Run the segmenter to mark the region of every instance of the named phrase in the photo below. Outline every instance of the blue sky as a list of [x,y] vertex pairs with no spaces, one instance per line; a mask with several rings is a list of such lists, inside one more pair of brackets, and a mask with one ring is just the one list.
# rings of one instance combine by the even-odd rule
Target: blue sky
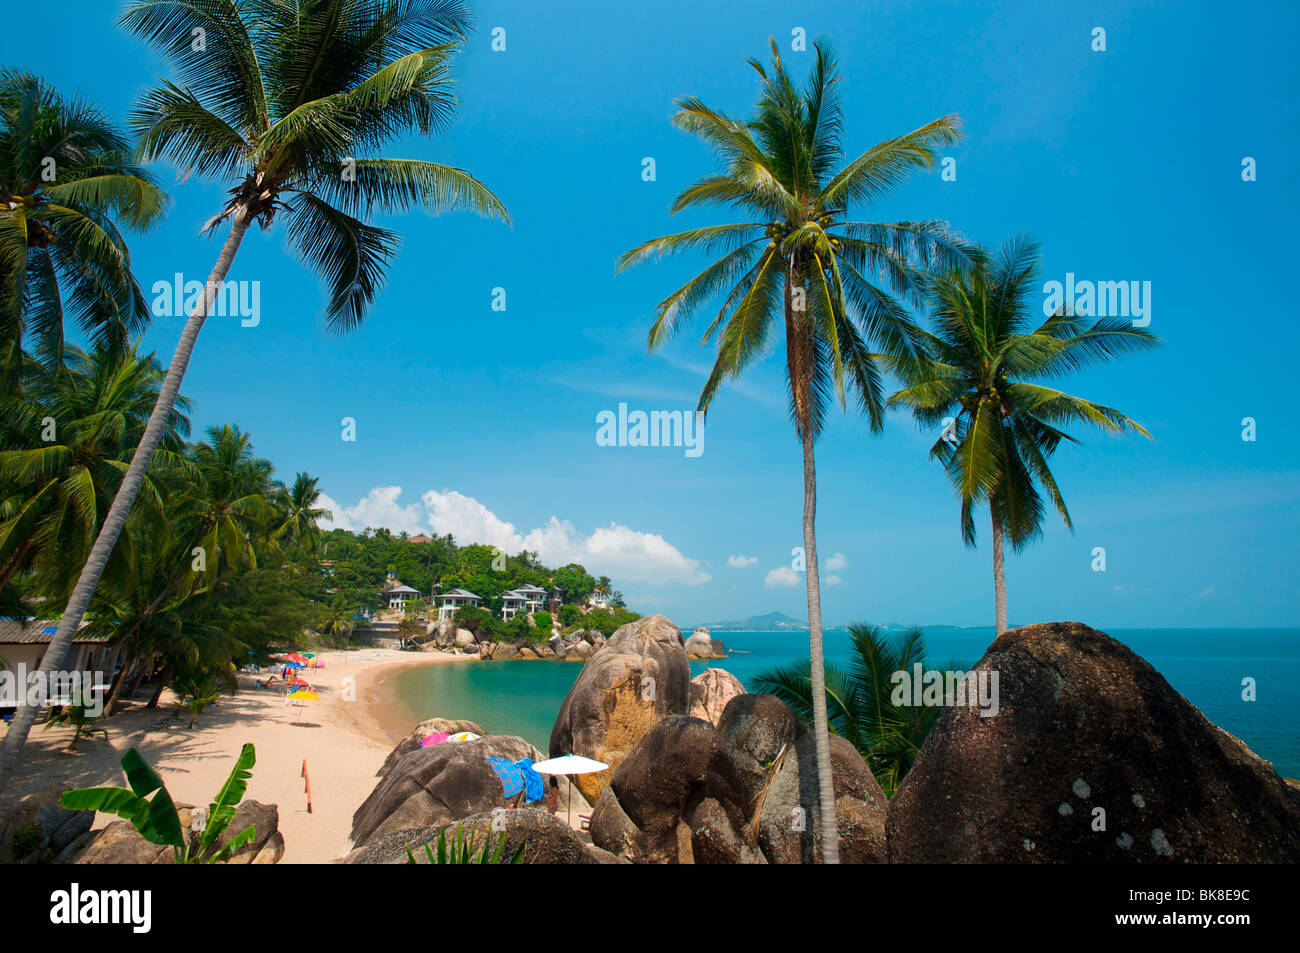
[[[644,344],[654,304],[707,263],[687,256],[615,275],[615,257],[645,239],[732,214],[669,216],[673,195],[714,168],[705,147],[670,126],[673,99],[687,94],[743,115],[757,94],[746,60],[776,36],[791,70],[803,75],[812,55],[790,51],[792,28],[831,38],[842,60],[846,150],[853,154],[951,111],[961,114],[968,138],[945,153],[958,161],[956,182],[925,173],[858,217],[882,220],[945,218],[966,236],[993,246],[1020,230],[1043,242],[1043,279],[1150,280],[1152,329],[1168,343],[1159,351],[1061,381],[1066,389],[1120,408],[1147,426],[1155,440],[1084,434],[1085,446],[1060,450],[1054,464],[1077,530],[1051,522],[1041,543],[1007,561],[1012,623],[1074,618],[1100,626],[1264,626],[1300,624],[1300,472],[1288,375],[1273,364],[1300,344],[1295,317],[1276,292],[1296,260],[1296,68],[1291,44],[1300,18],[1291,4],[1094,3],[1070,10],[1037,1],[971,5],[832,2],[799,5],[756,0],[740,16],[734,3],[696,2],[664,14],[655,4],[481,2],[478,31],[458,61],[461,108],[451,131],[392,151],[466,167],[496,191],[514,215],[513,229],[464,215],[392,219],[406,239],[386,290],[363,329],[341,339],[322,330],[323,285],[285,251],[283,228],[248,238],[229,278],[261,282],[261,323],[251,328],[230,317],[208,321],[185,383],[197,428],[235,421],[289,480],[297,469],[319,475],[341,525],[437,529],[467,541],[528,545],[556,564],[574,558],[614,579],[633,607],[688,623],[776,610],[806,617],[802,580],[782,571],[800,542],[801,456],[786,414],[779,351],[715,403],[697,459],[676,448],[598,447],[595,416],[605,409],[691,410],[711,357],[690,333],[654,356]],[[932,439],[901,415],[877,438],[852,413],[834,417],[819,447],[819,527],[825,619],[990,625],[992,613],[990,555],[963,547],[951,491],[925,451]],[[34,48],[21,31],[0,34],[0,63],[27,68],[121,116],[164,64],[114,25],[117,2],[61,0],[59,29]],[[197,230],[219,205],[225,184],[177,181],[174,169],[158,169],[175,202],[164,225],[131,241],[140,283],[206,278],[218,249]],[[158,317],[145,342],[169,360],[181,321]],[[1242,182],[1242,157],[1257,159],[1258,181]],[[1245,416],[1257,419],[1257,441],[1240,439]],[[343,417],[357,420],[357,441],[341,440]],[[506,52],[492,52],[490,32],[505,27]],[[1092,571],[1092,550],[1106,548],[1107,571]],[[1096,26],[1107,30],[1105,53],[1090,49]],[[641,180],[645,156],[655,157],[657,181]],[[495,287],[506,288],[506,311],[491,310]]]

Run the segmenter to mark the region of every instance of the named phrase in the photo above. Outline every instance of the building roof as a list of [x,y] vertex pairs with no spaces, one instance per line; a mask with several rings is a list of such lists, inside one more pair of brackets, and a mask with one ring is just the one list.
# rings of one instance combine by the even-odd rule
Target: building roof
[[389,593],[418,593],[419,591],[403,584],[392,587],[386,590]]
[[408,542],[419,543],[423,543],[432,542],[432,539],[426,535],[421,534],[419,535],[408,537]]
[[[0,644],[48,644],[57,631],[59,620],[28,620],[0,619]],[[87,624],[83,621],[79,627],[79,632],[74,637],[73,644],[104,643],[108,641],[108,635],[85,635],[80,630]]]
[[502,593],[501,598],[505,601],[528,601],[527,596],[518,590],[511,590]]
[[515,591],[522,593],[537,592],[545,594],[546,590],[543,588],[530,584],[518,587]]
[[470,598],[481,601],[481,597],[474,594],[463,589],[457,588],[444,593],[439,594],[438,598],[446,599],[447,598]]

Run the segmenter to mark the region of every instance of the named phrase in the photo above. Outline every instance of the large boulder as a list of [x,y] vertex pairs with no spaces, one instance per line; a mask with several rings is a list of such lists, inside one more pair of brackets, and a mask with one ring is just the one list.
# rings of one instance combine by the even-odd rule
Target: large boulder
[[[172,864],[174,855],[172,847],[148,842],[128,820],[118,820],[93,833],[87,846],[74,854],[66,854],[59,860],[75,864]],[[216,843],[217,849],[229,844],[233,837],[251,825],[255,827],[255,835],[252,841],[235,851],[225,863],[234,865],[278,863],[283,856],[285,848],[283,836],[278,829],[278,806],[251,800],[240,802],[234,816]],[[182,830],[189,830],[193,815],[191,805],[177,804]]]
[[63,808],[60,801],[65,785],[53,785],[19,800],[0,806],[0,863],[47,863],[56,860],[65,850],[85,843],[95,815],[93,811],[74,811]]
[[743,685],[735,676],[722,669],[710,668],[691,680],[689,713],[691,717],[702,719],[716,726],[723,711],[732,698],[745,693]]
[[[449,742],[409,751],[393,765],[354,814],[351,839],[354,846],[360,846],[383,834],[430,826],[443,826],[469,816],[507,806],[500,782],[486,759],[491,756],[504,757],[511,761],[529,758],[536,762],[545,757],[529,743],[515,736],[486,736],[475,741]],[[576,793],[567,779],[559,778],[560,806],[564,810],[572,796],[574,814],[589,810],[587,802]],[[520,794],[510,800],[519,801]]]
[[590,832],[594,845],[638,863],[676,863],[680,861],[681,845],[690,846],[690,830],[682,821],[689,802],[703,784],[712,749],[713,725],[685,715],[671,715],[654,725],[613,772],[609,786],[602,792],[591,817]]
[[[549,750],[552,757],[573,753],[599,760],[616,768],[653,725],[670,714],[685,714],[690,704],[690,674],[680,630],[662,615],[651,615],[620,627],[589,659],[562,704],[550,738]],[[610,771],[578,776],[578,786],[588,801],[594,804],[609,781]]]
[[485,729],[471,721],[449,719],[434,717],[423,721],[409,732],[392,750],[376,774],[377,777],[383,777],[407,754],[420,748],[423,739],[436,732],[451,734],[467,731],[480,735],[487,735]]
[[584,639],[562,646],[561,653],[563,658],[567,660],[584,661],[590,658],[594,651],[594,647]]
[[1213,725],[1144,660],[1107,635],[1075,621],[1027,626],[1006,632],[990,646],[975,672],[998,673],[997,714],[984,718],[977,707],[947,707],[931,731],[915,763],[892,800],[887,821],[889,858],[895,862],[1113,862],[1259,863],[1300,861],[1300,795],[1237,739]]
[[[520,808],[514,810],[498,809],[469,816],[459,821],[462,837],[472,837],[476,848],[488,843],[494,852],[503,834],[506,838],[501,862],[509,861],[522,846],[523,852],[521,862],[531,864],[596,864],[610,861],[584,845],[578,834],[561,818],[536,808]],[[436,852],[439,833],[445,830],[447,843],[454,841],[455,825],[434,824],[380,835],[350,853],[344,862],[350,864],[408,864],[408,846],[419,864],[427,862],[423,845],[431,845]]]
[[[685,818],[693,832],[693,852],[696,863],[813,863],[822,861],[821,823],[814,734],[804,728],[793,711],[774,696],[739,694],[727,704],[715,731],[701,799]],[[842,862],[883,862],[885,858],[885,827],[886,797],[860,754],[843,737],[830,736],[830,761]]]

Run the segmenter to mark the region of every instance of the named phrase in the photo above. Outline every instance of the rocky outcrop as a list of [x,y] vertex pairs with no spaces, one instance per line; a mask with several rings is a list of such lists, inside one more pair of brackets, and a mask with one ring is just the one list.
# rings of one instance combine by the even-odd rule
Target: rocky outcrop
[[975,670],[998,674],[998,713],[988,718],[972,707],[948,707],[937,721],[913,767],[893,797],[888,816],[888,852],[893,862],[1128,862],[1254,863],[1300,861],[1300,795],[1238,740],[1212,724],[1144,660],[1103,633],[1074,621],[1030,626],[1006,632],[993,643]]
[[725,647],[721,641],[712,639],[708,629],[702,627],[696,629],[685,642],[686,653],[690,659],[710,659],[724,657],[726,653]]
[[[613,773],[592,814],[590,827],[593,844],[637,863],[809,863],[821,861],[820,822],[814,739],[785,704],[770,696],[739,695],[728,704],[716,729],[705,720],[673,715],[656,724]],[[841,860],[847,863],[884,862],[886,797],[858,752],[841,737],[831,736],[831,763]]]
[[[174,862],[174,852],[170,846],[153,844],[145,839],[128,820],[118,820],[93,833],[86,847],[67,860],[72,864],[170,864]],[[282,859],[285,847],[283,836],[278,829],[278,806],[251,800],[240,802],[233,818],[217,841],[216,849],[229,844],[233,837],[252,824],[256,832],[253,840],[238,850],[225,862],[232,865],[277,863]],[[192,818],[192,805],[177,804],[181,828],[188,831]]]
[[567,660],[580,661],[584,661],[590,658],[594,651],[594,646],[584,639],[564,645],[561,651],[561,657]]
[[591,817],[590,828],[593,844],[637,863],[680,863],[680,852],[683,842],[689,850],[690,830],[682,820],[692,796],[702,786],[712,750],[713,728],[708,722],[682,715],[672,715],[658,722],[612,773],[609,786],[602,792]]
[[[650,729],[667,715],[685,714],[689,706],[690,674],[680,630],[662,615],[652,615],[619,627],[606,644],[592,654],[563,702],[550,738],[549,750],[552,757],[572,753],[596,759],[616,768]],[[596,802],[609,780],[610,771],[578,776],[577,784],[589,802]]]
[[[771,695],[740,695],[729,702],[717,726],[701,805],[686,819],[695,835],[693,847],[696,863],[812,863],[821,861],[821,832],[814,735],[804,729],[792,710]],[[830,736],[831,769],[842,862],[884,862],[886,797],[859,753],[843,737]]]
[[[502,809],[474,814],[460,821],[462,837],[471,836],[476,848],[489,844],[494,852],[503,834],[506,839],[501,862],[508,862],[522,846],[522,864],[594,864],[611,862],[607,854],[604,858],[585,846],[576,832],[561,818],[536,808],[520,808],[515,810]],[[384,834],[374,838],[363,847],[353,850],[344,861],[349,864],[399,864],[408,862],[407,847],[414,855],[417,863],[427,863],[424,844],[432,846],[436,852],[439,833],[445,830],[448,844],[455,838],[455,825],[436,824]]]
[[723,711],[732,698],[745,693],[744,685],[726,670],[711,668],[692,679],[690,690],[690,704],[689,713],[691,717],[701,719],[716,726]]
[[0,864],[57,862],[65,851],[78,849],[90,840],[88,834],[94,820],[95,812],[67,810],[61,806],[61,797],[65,787],[61,785],[52,785],[23,799],[0,807]]
[[[374,838],[389,833],[431,826],[440,827],[475,814],[506,806],[500,782],[486,759],[490,756],[500,756],[515,762],[526,757],[539,762],[545,757],[523,739],[513,736],[487,736],[475,741],[449,742],[408,751],[394,763],[354,814],[351,839],[354,846],[362,846]],[[560,810],[567,809],[569,796],[573,798],[572,812],[576,814],[589,810],[588,803],[572,789],[568,779],[560,778]]]
[[480,735],[486,735],[487,731],[475,722],[434,717],[423,721],[408,733],[392,750],[376,774],[376,777],[383,777],[407,754],[420,748],[423,739],[436,732],[451,734],[467,731]]

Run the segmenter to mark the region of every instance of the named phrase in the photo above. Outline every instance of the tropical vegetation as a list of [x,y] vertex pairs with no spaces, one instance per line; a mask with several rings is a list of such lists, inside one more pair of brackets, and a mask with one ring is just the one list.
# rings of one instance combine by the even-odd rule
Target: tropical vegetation
[[130,822],[148,842],[173,848],[173,861],[178,864],[210,864],[223,862],[256,838],[256,825],[250,825],[221,843],[222,836],[230,826],[245,792],[256,758],[254,744],[244,744],[230,775],[206,810],[195,808],[189,831],[182,827],[180,814],[162,779],[133,747],[120,759],[129,788],[106,787],[69,790],[62,795],[61,803],[66,809],[98,811],[115,814]]
[[[455,102],[450,63],[472,24],[469,8],[456,0],[429,5],[390,0],[343,4],[238,4],[225,0],[178,4],[169,0],[133,0],[120,16],[121,26],[156,49],[176,75],[144,93],[130,119],[141,161],[169,160],[187,177],[196,176],[225,182],[229,197],[204,226],[209,234],[228,224],[229,230],[203,292],[188,318],[149,419],[95,535],[45,657],[52,665],[65,655],[102,579],[159,447],[170,428],[173,409],[198,336],[249,227],[271,228],[278,217],[286,222],[290,247],[330,286],[324,324],[333,332],[347,332],[362,323],[380,290],[400,240],[396,233],[366,221],[376,213],[398,213],[420,208],[436,213],[462,208],[508,223],[506,207],[485,185],[463,170],[435,162],[381,156],[385,147],[408,133],[427,135],[451,121]],[[12,771],[36,713],[26,705],[19,710],[0,750],[0,790]],[[0,291],[20,285],[17,242],[9,241],[0,260]],[[2,320],[13,348],[20,348],[14,292]],[[17,229],[26,219],[9,211],[5,220]],[[116,201],[111,210],[144,212]],[[202,55],[195,55],[196,36],[203,39]],[[80,195],[108,191],[84,186]]]
[[911,409],[920,425],[940,432],[929,453],[942,464],[960,503],[960,533],[968,547],[976,544],[974,510],[983,504],[989,511],[995,591],[995,626],[999,636],[1007,627],[1004,539],[1018,552],[1041,536],[1046,514],[1045,494],[1070,530],[1074,526],[1049,461],[1062,442],[1079,443],[1064,428],[1076,423],[1114,434],[1133,432],[1150,437],[1146,430],[1116,409],[1049,387],[1048,380],[1160,344],[1156,335],[1124,318],[1091,319],[1064,306],[1040,322],[1033,315],[1041,307],[1037,280],[1039,245],[1020,235],[1006,241],[995,256],[981,252],[967,273],[951,270],[934,278],[930,297],[933,331],[922,332],[915,352],[889,357],[887,362],[906,385],[889,399],[890,404]]
[[[826,671],[826,697],[830,730],[846,739],[861,753],[886,794],[891,796],[911,767],[942,708],[931,706],[895,703],[895,685],[890,679],[897,671],[910,673],[915,665],[921,664],[923,674],[930,671],[967,671],[969,664],[953,661],[937,668],[927,665],[924,636],[921,628],[911,627],[890,640],[878,627],[867,624],[850,624],[851,655],[847,667],[828,665]],[[751,691],[776,696],[792,708],[806,725],[812,725],[813,697],[809,663],[804,661],[763,671],[751,681]]]
[[804,462],[803,541],[810,639],[810,669],[824,859],[838,863],[838,843],[830,767],[816,534],[816,479],[814,446],[833,403],[843,407],[850,392],[873,432],[882,429],[886,410],[882,370],[874,353],[911,354],[919,331],[902,302],[922,303],[930,270],[967,264],[969,250],[939,221],[884,223],[854,218],[850,207],[868,207],[900,185],[912,171],[934,167],[937,149],[960,139],[960,120],[953,114],[879,143],[845,163],[839,69],[828,44],[817,42],[811,74],[802,88],[789,76],[773,39],[770,66],[751,58],[762,91],[751,119],[736,119],[693,98],[679,99],[674,124],[701,139],[717,155],[723,170],[698,181],[677,195],[671,212],[716,205],[729,206],[742,221],[699,227],[647,241],[619,258],[620,269],[670,253],[699,252],[722,256],[659,303],[647,340],[651,351],[666,344],[707,304],[722,302],[700,343],[716,343],[716,358],[701,392],[697,409],[707,413],[724,382],[739,377],[779,342],[783,344],[790,413]]

